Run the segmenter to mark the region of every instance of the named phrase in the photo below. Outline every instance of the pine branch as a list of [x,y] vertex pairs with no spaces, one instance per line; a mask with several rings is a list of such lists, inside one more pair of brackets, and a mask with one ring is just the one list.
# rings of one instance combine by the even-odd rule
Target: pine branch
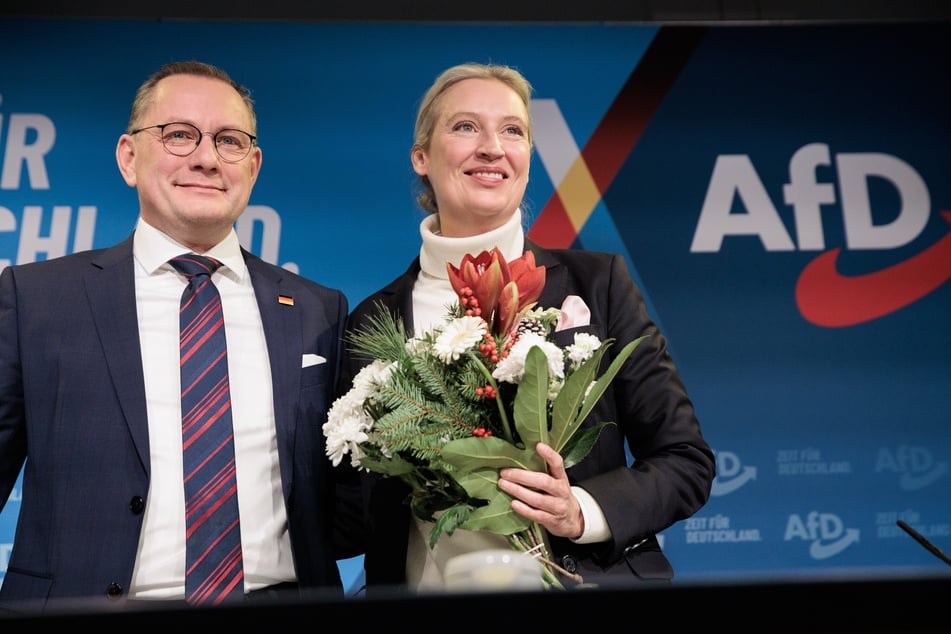
[[407,359],[409,355],[405,346],[407,336],[402,320],[398,316],[393,314],[381,303],[376,303],[377,312],[367,316],[367,323],[364,327],[348,332],[345,336],[345,340],[355,354],[372,359],[381,359],[387,361],[399,361]]

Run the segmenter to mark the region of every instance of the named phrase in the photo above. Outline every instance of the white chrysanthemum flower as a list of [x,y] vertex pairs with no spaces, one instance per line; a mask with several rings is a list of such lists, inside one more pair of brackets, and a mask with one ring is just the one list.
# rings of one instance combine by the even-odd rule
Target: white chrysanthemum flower
[[328,423],[336,418],[342,419],[346,417],[359,415],[362,411],[367,398],[366,391],[360,388],[354,387],[344,395],[338,398],[332,405],[328,414]]
[[591,358],[593,354],[602,344],[601,340],[596,336],[588,333],[576,333],[574,336],[574,343],[566,348],[568,357],[572,369],[577,369],[586,361]]
[[[351,465],[358,469],[362,467],[362,459],[368,455],[363,449],[363,446],[373,446],[381,453],[383,457],[388,459],[393,457],[393,453],[383,440],[378,432],[371,430],[367,433],[368,440],[364,443],[350,445]],[[370,471],[370,469],[364,467],[364,470]]]
[[367,432],[371,429],[373,421],[365,412],[362,407],[363,401],[359,396],[355,388],[333,403],[328,413],[328,420],[323,424],[322,428],[326,441],[326,453],[331,459],[334,466],[338,466],[346,454],[351,454],[351,462],[358,456],[364,455],[359,445],[369,439]]
[[332,404],[328,412],[328,417],[322,428],[326,441],[326,452],[335,467],[339,465],[345,455],[350,454],[353,466],[359,466],[359,459],[366,455],[359,445],[369,439],[368,433],[373,427],[373,419],[366,413],[364,406],[367,400],[373,397],[379,386],[387,382],[395,366],[394,363],[377,359],[362,368],[355,377],[351,389]]
[[409,338],[404,345],[406,350],[412,357],[422,357],[430,351],[431,347],[430,340],[427,333],[426,335]]
[[564,353],[558,346],[536,333],[528,332],[521,335],[506,357],[499,362],[492,374],[497,381],[518,384],[524,374],[526,356],[531,348],[537,346],[541,348],[546,356],[548,364],[549,376],[556,378],[564,378]]
[[375,359],[372,363],[363,367],[354,378],[352,391],[357,389],[361,401],[376,391],[378,386],[384,385],[389,379],[394,369],[394,362]]
[[456,360],[464,353],[482,340],[487,330],[486,321],[480,317],[472,316],[465,316],[451,320],[436,338],[433,347],[433,352],[442,362],[448,364]]
[[545,340],[541,346],[547,358],[548,363],[549,375],[553,379],[563,379],[565,374],[564,351],[552,342]]

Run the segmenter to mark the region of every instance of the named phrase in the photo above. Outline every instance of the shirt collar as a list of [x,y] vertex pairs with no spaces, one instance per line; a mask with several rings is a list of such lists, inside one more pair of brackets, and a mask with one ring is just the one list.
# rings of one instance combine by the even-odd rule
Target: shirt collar
[[[140,217],[137,222],[133,238],[133,255],[141,267],[150,275],[156,274],[165,266],[167,270],[172,270],[168,262],[170,258],[192,251],[166,234],[151,226]],[[202,255],[206,255],[221,261],[223,265],[219,272],[238,281],[243,281],[247,274],[247,269],[235,230],[232,228],[226,238]]]

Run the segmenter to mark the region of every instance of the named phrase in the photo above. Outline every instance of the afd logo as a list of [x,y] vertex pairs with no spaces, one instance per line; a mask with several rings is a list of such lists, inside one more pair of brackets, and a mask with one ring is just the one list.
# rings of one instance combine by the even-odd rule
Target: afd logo
[[755,480],[757,475],[757,469],[753,466],[744,466],[739,458],[735,453],[727,451],[719,451],[715,453],[716,465],[716,475],[711,488],[711,495],[715,497],[729,495],[749,482]]
[[860,533],[858,529],[846,529],[841,519],[836,515],[829,513],[820,513],[816,511],[811,511],[803,518],[797,514],[789,515],[784,535],[784,541],[800,540],[810,543],[809,550],[810,557],[815,560],[824,560],[839,554],[852,544],[859,541]]
[[[835,184],[818,182],[817,169],[833,165],[828,144],[814,143],[799,148],[789,161],[789,182],[783,186],[784,203],[792,207],[798,246],[782,221],[748,155],[718,155],[689,251],[694,253],[719,252],[726,236],[757,236],[768,252],[822,251],[801,273],[795,290],[798,308],[805,320],[822,327],[845,327],[871,321],[914,303],[951,279],[951,232],[911,258],[880,270],[858,275],[841,275],[835,266],[842,247],[827,249],[822,224],[822,206],[837,203]],[[847,250],[879,250],[897,248],[910,243],[924,231],[932,211],[928,187],[915,169],[901,159],[884,153],[836,153],[835,166]],[[880,178],[894,186],[900,203],[896,217],[886,224],[874,224],[868,182],[872,178]],[[736,198],[745,209],[745,213],[731,213]],[[951,211],[940,212],[946,221],[951,224]]]
[[944,461],[937,461],[930,450],[924,447],[901,445],[896,448],[881,447],[878,451],[875,466],[875,473],[891,473],[900,476],[899,485],[902,491],[917,491],[927,487],[947,474],[949,469],[948,463]]

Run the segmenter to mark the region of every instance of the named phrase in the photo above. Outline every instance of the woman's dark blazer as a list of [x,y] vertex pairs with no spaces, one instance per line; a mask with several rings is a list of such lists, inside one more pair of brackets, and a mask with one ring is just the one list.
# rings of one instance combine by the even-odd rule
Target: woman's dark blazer
[[[581,575],[586,583],[607,584],[643,580],[671,580],[674,572],[655,535],[698,511],[708,499],[715,474],[714,455],[702,435],[694,407],[667,348],[667,342],[647,313],[646,305],[621,256],[580,250],[547,250],[527,241],[526,248],[534,253],[537,265],[546,266],[546,283],[537,305],[542,308],[559,307],[568,294],[580,296],[591,310],[591,325],[557,333],[558,343],[565,346],[578,331],[616,340],[603,363],[630,341],[644,334],[649,337],[638,345],[584,424],[611,421],[617,424],[606,427],[588,457],[567,471],[573,485],[581,486],[596,499],[606,517],[613,539],[605,543],[581,545],[553,536],[551,541],[556,561],[567,570]],[[368,588],[404,585],[410,513],[404,501],[408,491],[399,480],[362,472],[367,527],[364,563]],[[421,267],[417,258],[401,276],[360,303],[349,316],[348,330],[359,328],[381,303],[403,319],[412,332],[412,288]],[[339,393],[349,389],[350,382],[367,360],[345,352]],[[625,446],[634,459],[631,464]]]

